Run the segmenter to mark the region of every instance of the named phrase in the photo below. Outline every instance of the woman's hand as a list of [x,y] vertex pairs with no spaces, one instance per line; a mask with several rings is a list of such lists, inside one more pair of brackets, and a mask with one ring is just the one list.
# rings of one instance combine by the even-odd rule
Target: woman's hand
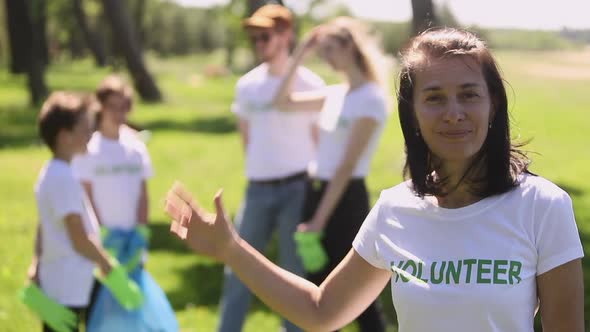
[[323,231],[323,226],[319,223],[312,220],[302,223],[297,226],[297,231],[300,232],[316,232],[318,233]]
[[297,51],[295,52],[297,57],[302,60],[306,59],[318,46],[321,33],[321,25],[312,29],[299,46]]
[[192,250],[199,254],[211,257],[222,262],[226,262],[232,251],[237,245],[239,238],[223,207],[220,190],[215,196],[216,214],[210,213],[199,206],[192,196],[181,184],[176,182],[167,194],[165,211],[173,220],[170,231],[185,242]]

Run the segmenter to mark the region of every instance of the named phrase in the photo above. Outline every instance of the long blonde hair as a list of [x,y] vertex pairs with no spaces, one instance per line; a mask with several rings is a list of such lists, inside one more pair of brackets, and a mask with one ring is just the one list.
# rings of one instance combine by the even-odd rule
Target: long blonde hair
[[345,16],[341,16],[333,19],[323,25],[321,29],[322,35],[335,38],[342,43],[352,42],[354,48],[355,64],[364,72],[368,79],[376,82],[388,92],[392,60],[384,54],[380,46],[380,42],[378,36],[371,32],[368,26],[359,20]]

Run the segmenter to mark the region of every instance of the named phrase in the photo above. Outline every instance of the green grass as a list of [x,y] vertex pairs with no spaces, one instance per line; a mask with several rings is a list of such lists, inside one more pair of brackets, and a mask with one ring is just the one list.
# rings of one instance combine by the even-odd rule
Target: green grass
[[[213,331],[218,319],[218,305],[222,281],[222,266],[207,259],[194,256],[168,234],[168,221],[161,208],[165,192],[176,178],[184,181],[208,207],[213,207],[209,199],[219,187],[224,187],[226,204],[232,214],[238,207],[244,190],[243,156],[233,117],[229,112],[236,76],[206,79],[201,73],[208,63],[219,63],[219,57],[178,58],[166,60],[150,59],[150,67],[155,73],[166,98],[163,104],[137,104],[132,121],[154,132],[148,146],[153,160],[156,174],[149,186],[151,208],[150,220],[154,235],[147,268],[168,295],[184,331]],[[579,229],[586,248],[590,248],[590,151],[587,146],[590,124],[587,113],[590,102],[590,64],[587,53],[573,51],[567,54],[547,53],[499,53],[500,63],[512,88],[509,92],[514,125],[513,134],[523,139],[533,138],[528,149],[536,152],[532,169],[568,190],[573,198]],[[36,220],[33,187],[39,168],[50,155],[37,141],[35,124],[36,110],[27,106],[28,99],[23,78],[9,75],[5,69],[0,69],[0,195],[2,203],[0,213],[0,331],[33,331],[39,329],[39,323],[13,295],[23,283],[26,269],[29,263]],[[373,201],[381,189],[395,185],[400,181],[403,158],[402,140],[397,115],[393,114],[387,126],[368,181]],[[55,89],[91,90],[107,71],[94,69],[89,61],[53,65],[48,74],[49,85]],[[255,300],[244,331],[278,331],[280,320],[263,305]],[[390,320],[394,319],[389,292],[385,291],[382,297]],[[586,274],[586,290],[590,290],[590,265],[586,259],[584,263]],[[321,73],[327,73],[325,68],[314,65]],[[344,331],[356,331],[353,326]],[[276,251],[272,245],[270,255]]]

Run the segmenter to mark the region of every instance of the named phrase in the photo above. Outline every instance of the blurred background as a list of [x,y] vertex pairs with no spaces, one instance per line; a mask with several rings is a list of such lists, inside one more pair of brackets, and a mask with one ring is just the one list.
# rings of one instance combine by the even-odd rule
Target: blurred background
[[[312,27],[336,16],[347,15],[358,17],[371,24],[381,38],[383,49],[394,58],[407,39],[431,26],[464,27],[479,34],[494,50],[507,81],[514,138],[528,143],[533,171],[557,183],[572,196],[580,234],[587,253],[590,247],[590,98],[590,3],[586,0],[507,0],[485,1],[453,0],[305,0],[275,1],[253,0],[0,0],[0,331],[33,331],[41,329],[38,320],[16,299],[15,292],[23,283],[31,256],[37,220],[33,188],[39,169],[50,156],[37,137],[36,122],[39,106],[50,91],[61,90],[92,91],[106,74],[118,72],[134,84],[136,100],[131,118],[133,126],[153,132],[148,147],[155,167],[155,177],[150,180],[150,226],[154,234],[147,268],[166,292],[176,312],[183,331],[214,331],[217,322],[223,265],[191,254],[168,234],[168,221],[162,210],[164,194],[175,179],[180,179],[205,202],[220,187],[225,187],[226,205],[233,214],[237,210],[244,190],[243,157],[234,117],[229,111],[237,78],[256,65],[247,37],[241,27],[241,20],[265,3],[282,3],[296,13],[296,29],[300,39]],[[389,120],[368,180],[373,202],[381,190],[399,183],[404,158],[403,141],[396,113]],[[259,302],[255,302],[244,331],[279,331],[280,319]],[[313,57],[307,64],[329,82],[336,82],[339,76]],[[387,288],[381,296],[391,331],[396,331],[396,317]],[[590,290],[590,263],[585,258],[586,291]],[[274,243],[267,253],[271,256],[277,254]],[[356,331],[356,326],[348,326],[345,331]],[[590,309],[586,304],[587,327]]]

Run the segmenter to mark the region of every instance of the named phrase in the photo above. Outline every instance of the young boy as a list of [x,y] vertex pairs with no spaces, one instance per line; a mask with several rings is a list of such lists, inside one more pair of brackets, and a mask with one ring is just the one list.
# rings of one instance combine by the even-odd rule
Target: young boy
[[[80,321],[80,314],[91,306],[91,292],[95,283],[93,273],[95,266],[99,269],[97,276],[105,286],[113,290],[121,304],[129,308],[138,307],[141,303],[141,294],[136,284],[130,281],[120,265],[108,255],[101,245],[98,236],[98,226],[94,212],[79,182],[74,178],[70,164],[74,155],[85,152],[90,133],[90,126],[86,109],[87,105],[81,96],[67,92],[56,92],[51,94],[42,107],[38,120],[39,134],[51,151],[52,157],[44,166],[40,172],[35,189],[35,193],[40,223],[38,230],[35,253],[28,277],[34,282],[38,283],[46,297],[66,307],[76,314],[76,328]],[[43,323],[43,331],[55,331],[49,324]],[[36,301],[25,299],[25,303],[29,304]]]

